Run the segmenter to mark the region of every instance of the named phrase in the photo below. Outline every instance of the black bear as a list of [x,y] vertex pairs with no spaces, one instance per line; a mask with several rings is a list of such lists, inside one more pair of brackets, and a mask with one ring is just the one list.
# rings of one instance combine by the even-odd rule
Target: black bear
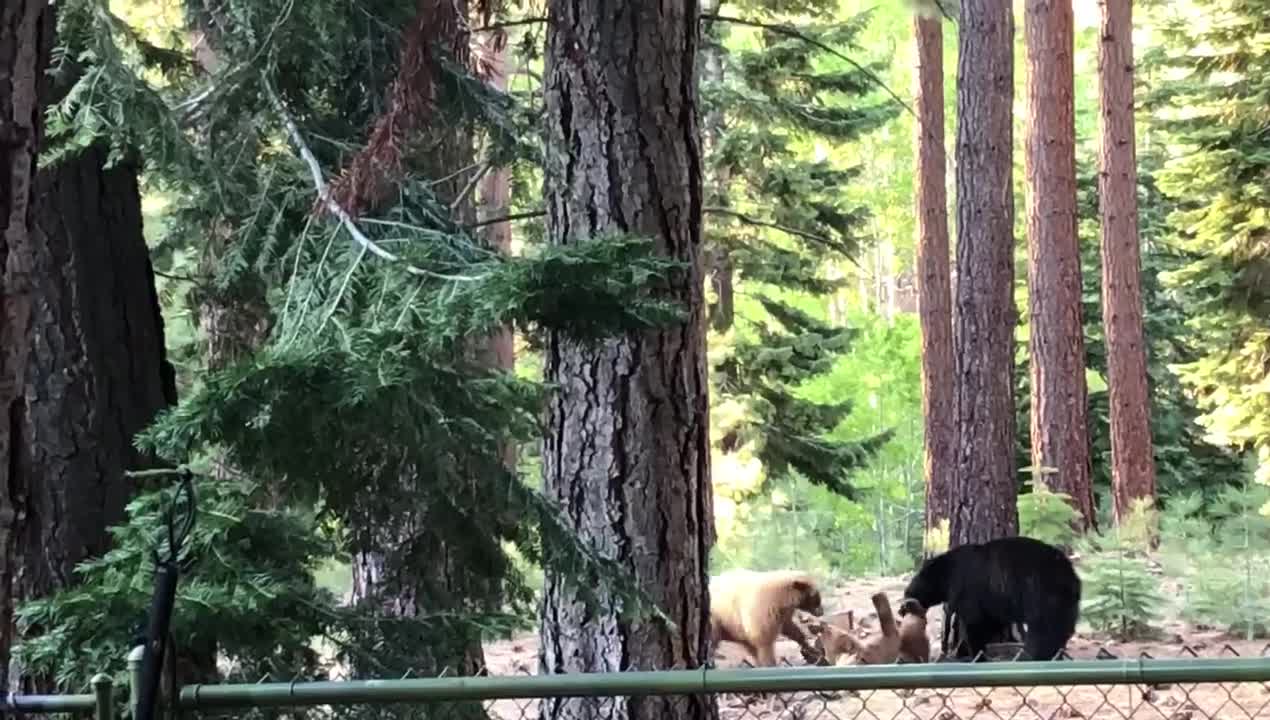
[[1011,537],[960,546],[924,562],[906,588],[903,600],[915,600],[923,609],[944,603],[945,618],[955,617],[959,638],[972,659],[979,657],[988,644],[1017,624],[1024,624],[1024,659],[1049,660],[1057,656],[1074,633],[1079,613],[1081,583],[1069,558],[1059,549],[1041,541],[1025,537]]

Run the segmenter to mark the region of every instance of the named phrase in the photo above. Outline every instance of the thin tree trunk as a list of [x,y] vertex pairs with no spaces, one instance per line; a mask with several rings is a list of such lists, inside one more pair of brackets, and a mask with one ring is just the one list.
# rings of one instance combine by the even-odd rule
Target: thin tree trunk
[[1035,479],[1054,491],[1067,493],[1079,515],[1077,526],[1081,532],[1094,526],[1094,511],[1089,462],[1081,274],[1077,231],[1073,53],[1074,39],[1072,0],[1027,0],[1025,20],[1028,72],[1028,126],[1026,155],[1029,270],[1031,385],[1031,455]]
[[[412,618],[441,612],[496,612],[501,609],[497,577],[463,568],[462,548],[453,548],[430,517],[447,509],[435,507],[381,509],[372,500],[354,531],[353,601],[370,604],[388,617]],[[431,175],[450,178],[433,186],[439,197],[453,208],[454,219],[463,224],[476,220],[476,203],[464,194],[473,178],[461,170],[471,166],[478,153],[468,129],[441,128],[427,132],[440,150],[426,160]],[[469,1],[419,0],[416,15],[406,33],[417,34],[424,52],[435,52],[439,48],[454,49],[453,61],[462,66],[470,65],[469,42],[459,34],[468,33]],[[475,674],[486,665],[479,636],[457,633],[441,645],[412,649],[408,667],[392,667],[394,671],[412,670],[422,674]],[[466,358],[486,367],[497,365],[500,353],[511,349],[502,336],[468,344],[462,350]],[[465,717],[484,715],[479,703],[463,704]],[[408,488],[419,482],[414,469],[403,473],[402,483]],[[365,670],[381,676],[383,665],[364,665]],[[403,61],[403,72],[409,71],[414,62]]]
[[972,543],[1018,534],[1016,474],[1014,464],[1015,418],[1012,373],[1016,311],[1013,295],[1013,265],[1012,122],[1014,21],[1010,4],[995,0],[963,0],[959,23],[957,164],[956,171],[958,221],[956,311],[953,321],[957,377],[958,467],[953,498],[950,546]]
[[932,529],[950,518],[951,497],[957,465],[956,380],[953,346],[950,255],[945,176],[945,131],[942,27],[938,16],[914,16],[914,31],[917,49],[917,209],[917,267],[919,315],[922,337],[922,375],[926,493],[926,529]]
[[[711,324],[717,332],[725,332],[732,327],[735,316],[735,266],[727,242],[707,236],[707,248],[705,252],[710,264],[710,278],[716,300],[710,311]],[[724,63],[725,51],[723,44],[725,27],[720,22],[709,22],[704,26],[699,55],[702,62],[702,83],[722,83],[724,79]],[[726,165],[717,165],[712,177],[706,179],[705,190],[707,206],[728,207],[730,203],[729,184],[733,169]],[[707,152],[718,146],[724,130],[723,112],[716,107],[703,118],[703,141]],[[702,0],[701,11],[704,15],[717,14],[723,4],[722,0]]]
[[[695,58],[698,47],[698,2],[550,0],[546,65],[548,237],[555,244],[580,243],[606,232],[633,232],[652,238],[659,252],[689,265],[670,279],[669,294],[689,309],[685,322],[665,329],[634,332],[597,344],[578,342],[559,332],[549,337],[545,354],[546,377],[555,388],[548,401],[543,457],[546,492],[559,503],[583,541],[624,568],[678,626],[673,629],[653,619],[622,617],[620,601],[600,587],[596,607],[588,609],[574,579],[549,572],[544,590],[540,663],[547,674],[606,671],[696,669],[709,660],[708,555],[714,540],[710,460],[702,269],[702,183]],[[543,720],[598,718],[698,719],[718,716],[713,696],[554,698],[541,703]]]
[[1143,326],[1134,115],[1134,71],[1131,0],[1101,0],[1101,40],[1099,52],[1099,79],[1101,112],[1100,191],[1103,309],[1108,367],[1114,515],[1118,524],[1132,511],[1136,498],[1155,499],[1156,485],[1149,409],[1150,401]]
[[[505,217],[509,211],[511,167],[493,167],[482,180],[480,190],[482,210],[485,218]],[[509,325],[503,327],[488,340],[485,364],[510,372],[515,368],[514,335],[513,328]],[[490,58],[490,76],[488,80],[491,87],[500,92],[506,92],[508,85],[506,36],[493,40]],[[512,227],[509,221],[500,221],[487,226],[485,241],[487,246],[505,256],[511,255]],[[516,466],[517,450],[515,444],[507,442],[503,444],[503,463],[513,470]]]
[[29,692],[51,690],[53,679],[26,677],[8,662],[13,605],[73,586],[75,566],[110,549],[109,527],[122,521],[135,487],[124,471],[151,467],[154,460],[136,451],[132,438],[175,400],[175,376],[166,359],[162,320],[142,224],[136,162],[129,158],[106,171],[107,150],[94,146],[36,174],[30,183],[38,138],[37,111],[68,87],[36,87],[40,53],[48,53],[54,34],[52,10],[40,17],[36,4],[20,3],[14,16],[7,5],[0,26],[0,47],[17,47],[16,58],[0,58],[0,66],[9,69],[14,93],[0,100],[1,120],[18,120],[26,141],[9,149],[4,256],[3,399],[6,409],[2,505],[8,523],[3,534],[4,645],[6,684]]

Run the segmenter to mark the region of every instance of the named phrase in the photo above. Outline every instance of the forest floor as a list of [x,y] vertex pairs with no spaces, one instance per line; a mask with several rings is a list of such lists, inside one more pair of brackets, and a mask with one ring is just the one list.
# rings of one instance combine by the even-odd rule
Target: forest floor
[[[1270,685],[1246,683],[1235,685],[1170,686],[1151,689],[1137,686],[1013,688],[962,688],[950,691],[835,693],[787,693],[765,696],[721,695],[720,706],[722,720],[746,718],[849,719],[917,718],[935,720],[976,717],[1011,718],[1162,718],[1166,720],[1200,720],[1204,718],[1270,718]],[[1108,656],[1133,658],[1145,655],[1155,658],[1259,656],[1269,652],[1266,640],[1246,641],[1170,618],[1160,624],[1163,632],[1149,641],[1120,643],[1081,627],[1066,649],[1074,660],[1090,660]],[[886,592],[894,608],[897,604],[908,578],[864,578],[841,584],[823,597],[826,616],[853,611],[858,633],[877,633],[877,619],[870,597],[877,592]],[[485,645],[485,659],[490,675],[527,675],[537,671],[538,638],[534,633]],[[537,701],[508,700],[489,703],[491,714],[501,720],[534,720],[538,715]],[[739,646],[723,642],[715,655],[718,667],[744,667],[745,653]],[[781,663],[794,667],[806,666],[794,641],[781,639],[776,648]],[[930,613],[929,633],[933,653],[938,654],[943,615],[937,608]],[[1162,578],[1164,597],[1176,597],[1179,590]]]

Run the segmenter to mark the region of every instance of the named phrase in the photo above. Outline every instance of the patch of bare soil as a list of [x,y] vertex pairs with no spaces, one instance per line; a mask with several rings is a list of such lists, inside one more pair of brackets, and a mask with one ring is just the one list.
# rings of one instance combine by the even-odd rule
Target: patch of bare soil
[[[1198,720],[1209,718],[1270,718],[1270,684],[1246,683],[1218,685],[1176,685],[1153,688],[1138,686],[1006,688],[960,688],[952,690],[921,690],[914,692],[882,690],[857,693],[793,693],[719,696],[722,720],[790,718],[794,720],[833,719],[888,719],[954,720],[958,718],[1055,718]],[[1155,657],[1256,657],[1270,652],[1266,640],[1248,641],[1189,625],[1178,620],[1168,620],[1158,638],[1137,642],[1118,642],[1080,628],[1067,647],[1072,659]],[[845,583],[825,596],[826,615],[854,611],[857,632],[877,633],[877,617],[869,599],[875,592],[886,592],[894,605],[898,602],[908,578],[862,578]],[[537,673],[537,635],[527,635],[485,645],[488,672],[492,675],[524,675]],[[502,720],[535,720],[538,701],[509,700],[488,703],[491,715]],[[715,656],[718,667],[746,667],[746,656],[741,647],[723,642]],[[792,667],[806,667],[795,642],[783,639],[776,643],[779,662]],[[941,610],[935,609],[930,612],[928,629],[932,650],[937,655],[943,622]],[[1164,580],[1164,596],[1176,595],[1177,590]]]

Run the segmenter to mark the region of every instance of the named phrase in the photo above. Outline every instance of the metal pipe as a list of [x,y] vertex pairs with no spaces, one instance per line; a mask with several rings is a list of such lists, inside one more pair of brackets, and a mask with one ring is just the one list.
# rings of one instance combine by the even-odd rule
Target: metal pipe
[[94,694],[42,695],[19,695],[7,693],[0,702],[0,715],[50,714],[63,713],[81,713],[95,710],[97,698]]
[[135,719],[137,715],[137,710],[140,697],[139,689],[142,683],[142,672],[145,650],[144,645],[137,645],[130,652],[127,658],[127,662],[129,673],[129,705],[130,717]]
[[94,690],[95,704],[95,720],[113,720],[114,712],[113,685],[111,677],[105,674],[98,674],[92,678],[91,683]]
[[180,692],[179,707],[184,710],[239,707],[265,707],[508,699],[548,697],[629,695],[670,695],[729,692],[837,691],[850,690],[979,687],[1011,687],[1238,682],[1270,682],[1270,658],[1192,659],[1141,659],[1040,662],[925,664],[844,667],[778,668],[606,673],[509,677],[459,677],[422,679],[186,686]]

